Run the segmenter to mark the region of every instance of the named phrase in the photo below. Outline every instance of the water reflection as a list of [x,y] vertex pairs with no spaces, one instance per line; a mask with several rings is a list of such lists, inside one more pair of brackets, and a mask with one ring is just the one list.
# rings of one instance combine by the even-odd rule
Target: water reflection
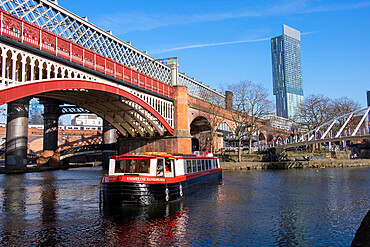
[[184,246],[221,245],[240,246],[269,246],[273,245],[288,246],[296,245],[301,246],[349,246],[360,223],[370,207],[370,168],[354,169],[269,171],[257,172],[224,172],[222,183],[194,186],[194,193],[176,202],[145,207],[105,207],[99,208],[99,182],[104,172],[96,168],[85,168],[65,171],[58,171],[20,175],[0,175],[0,246]]
[[[220,223],[217,218],[219,212],[216,204],[222,204],[225,197],[223,190],[222,181],[212,182],[212,183],[193,186],[191,195],[174,202],[148,206],[134,206],[114,207],[105,205],[102,211],[104,237],[111,246],[125,245],[132,246],[178,246],[191,245],[191,241],[202,233],[206,233],[209,237],[218,233],[215,230]],[[206,226],[200,231],[194,231],[188,228],[189,216],[190,214]],[[196,201],[200,203],[205,203],[210,205],[204,207],[213,212],[208,212],[208,215],[204,215],[196,210],[190,210],[188,206],[194,204]]]
[[120,245],[129,246],[151,246],[156,245],[175,246],[184,243],[184,235],[186,231],[186,225],[188,217],[187,214],[188,209],[184,207],[182,201],[171,202],[171,203],[148,206],[136,206],[114,207],[105,206],[103,209],[103,223],[102,225],[105,236],[111,246],[116,246]]
[[2,217],[2,228],[4,231],[1,242],[16,243],[18,242],[23,230],[25,226],[26,204],[26,190],[24,187],[24,175],[5,175],[2,182],[3,184],[3,189]]
[[[42,223],[41,228],[50,230],[50,229],[54,229],[58,220],[57,209],[56,205],[57,201],[57,187],[55,183],[55,178],[52,172],[43,172],[41,175],[42,180],[41,181],[41,192],[40,196],[41,208],[41,213]],[[42,234],[38,238],[41,243],[45,246],[52,246],[58,242],[55,234]]]

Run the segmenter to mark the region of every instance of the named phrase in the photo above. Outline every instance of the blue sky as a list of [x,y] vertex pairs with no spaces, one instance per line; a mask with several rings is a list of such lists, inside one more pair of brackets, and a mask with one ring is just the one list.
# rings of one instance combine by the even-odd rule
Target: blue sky
[[282,34],[282,25],[286,24],[300,31],[302,35],[301,40],[304,95],[323,94],[331,98],[349,97],[366,107],[366,90],[370,90],[370,1],[343,1],[323,0],[269,1],[265,0],[253,1],[214,1],[203,0],[171,1],[163,0],[159,1],[139,0],[133,1],[107,0],[103,2],[96,0],[81,0],[77,1],[59,0],[61,6],[80,16],[87,16],[89,21],[105,30],[111,30],[113,34],[124,41],[131,42],[135,47],[146,51],[155,58],[163,58],[177,56],[180,66],[179,70],[214,88],[222,88],[226,85],[244,80],[250,80],[264,85],[272,95],[272,79],[270,38]]
[[[220,1],[199,0],[173,1],[163,0],[158,1],[142,0],[129,1],[115,0],[74,0],[57,0],[61,6],[82,17],[87,16],[89,21],[105,30],[111,30],[115,36],[148,53],[155,58],[178,57],[181,71],[212,87],[220,90],[230,84],[245,80],[250,80],[263,85],[268,89],[271,99],[275,102],[272,92],[272,72],[270,38],[282,34],[282,25],[285,24],[301,31],[302,62],[304,95],[321,94],[331,98],[348,97],[360,103],[364,108],[367,104],[366,99],[366,90],[370,90],[370,1],[355,0],[351,1],[317,0],[274,1],[260,0],[256,1],[238,0]],[[1,113],[0,121],[4,121],[4,117]]]

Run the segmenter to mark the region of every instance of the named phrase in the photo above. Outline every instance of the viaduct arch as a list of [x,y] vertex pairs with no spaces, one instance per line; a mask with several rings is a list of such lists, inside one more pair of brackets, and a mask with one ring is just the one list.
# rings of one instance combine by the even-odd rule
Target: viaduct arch
[[105,119],[110,123],[125,136],[131,137],[140,136],[153,136],[174,135],[174,130],[164,118],[152,107],[140,98],[131,93],[119,88],[97,82],[84,80],[61,79],[59,80],[46,80],[8,88],[0,91],[0,104],[8,103],[29,96],[50,98],[77,105],[85,108]]

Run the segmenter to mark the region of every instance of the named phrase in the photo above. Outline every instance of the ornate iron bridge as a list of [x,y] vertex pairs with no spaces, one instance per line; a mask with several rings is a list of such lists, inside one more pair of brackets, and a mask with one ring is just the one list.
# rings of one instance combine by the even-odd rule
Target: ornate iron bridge
[[116,153],[117,151],[117,144],[115,143],[113,144],[95,144],[82,146],[74,147],[62,150],[60,156],[61,154],[60,158],[61,160],[69,158],[74,156],[89,155],[93,154],[112,153]]
[[92,112],[82,107],[75,106],[71,105],[73,106],[63,106],[62,109],[62,114],[81,114],[92,113]]
[[325,123],[304,134],[298,138],[297,137],[290,142],[280,143],[280,147],[281,146],[285,148],[309,145],[317,143],[324,143],[337,142],[351,140],[370,139],[370,132],[369,117],[370,107],[367,107],[343,115]]
[[[56,1],[42,0],[0,0],[0,8],[28,22],[38,26],[68,40],[72,41],[80,46],[88,49],[104,56],[112,60],[169,85],[186,85],[191,96],[204,100],[215,97],[220,98],[224,98],[225,96],[213,89],[184,74],[177,72],[177,64],[175,67],[176,75],[173,79],[173,65],[172,61],[164,60],[157,60],[151,57],[145,52],[139,50],[132,46],[129,42],[125,42],[113,36],[111,32],[104,30],[88,22],[87,18],[82,18],[59,6]],[[42,36],[47,37],[49,32],[42,32],[38,35],[37,33],[28,32],[26,35],[22,35],[22,38],[30,39],[34,42],[39,42],[41,46],[58,46],[52,38],[47,38],[46,42],[40,42]],[[87,55],[75,45],[75,52],[71,51],[73,45],[69,46],[65,44],[61,47],[64,40],[60,39],[59,47],[60,55],[68,53],[76,60],[82,59],[81,57]],[[86,63],[93,61],[90,53],[90,58],[84,59]],[[22,24],[22,29],[25,25],[29,30],[31,27],[26,24]],[[109,66],[106,60],[104,65]],[[135,79],[140,81],[140,78]],[[224,103],[224,100],[219,101]]]

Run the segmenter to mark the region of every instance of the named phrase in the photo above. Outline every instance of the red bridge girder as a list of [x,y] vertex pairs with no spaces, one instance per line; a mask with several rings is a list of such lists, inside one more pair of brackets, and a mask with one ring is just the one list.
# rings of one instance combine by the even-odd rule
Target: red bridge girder
[[153,108],[147,103],[138,97],[122,89],[109,85],[101,83],[82,80],[49,80],[45,81],[25,84],[4,89],[0,91],[0,105],[11,102],[18,99],[26,97],[33,96],[44,93],[73,89],[78,89],[93,90],[102,92],[109,93],[123,97],[138,104],[142,107],[148,111],[161,122],[168,132],[172,135],[174,135],[174,130],[160,114]]

